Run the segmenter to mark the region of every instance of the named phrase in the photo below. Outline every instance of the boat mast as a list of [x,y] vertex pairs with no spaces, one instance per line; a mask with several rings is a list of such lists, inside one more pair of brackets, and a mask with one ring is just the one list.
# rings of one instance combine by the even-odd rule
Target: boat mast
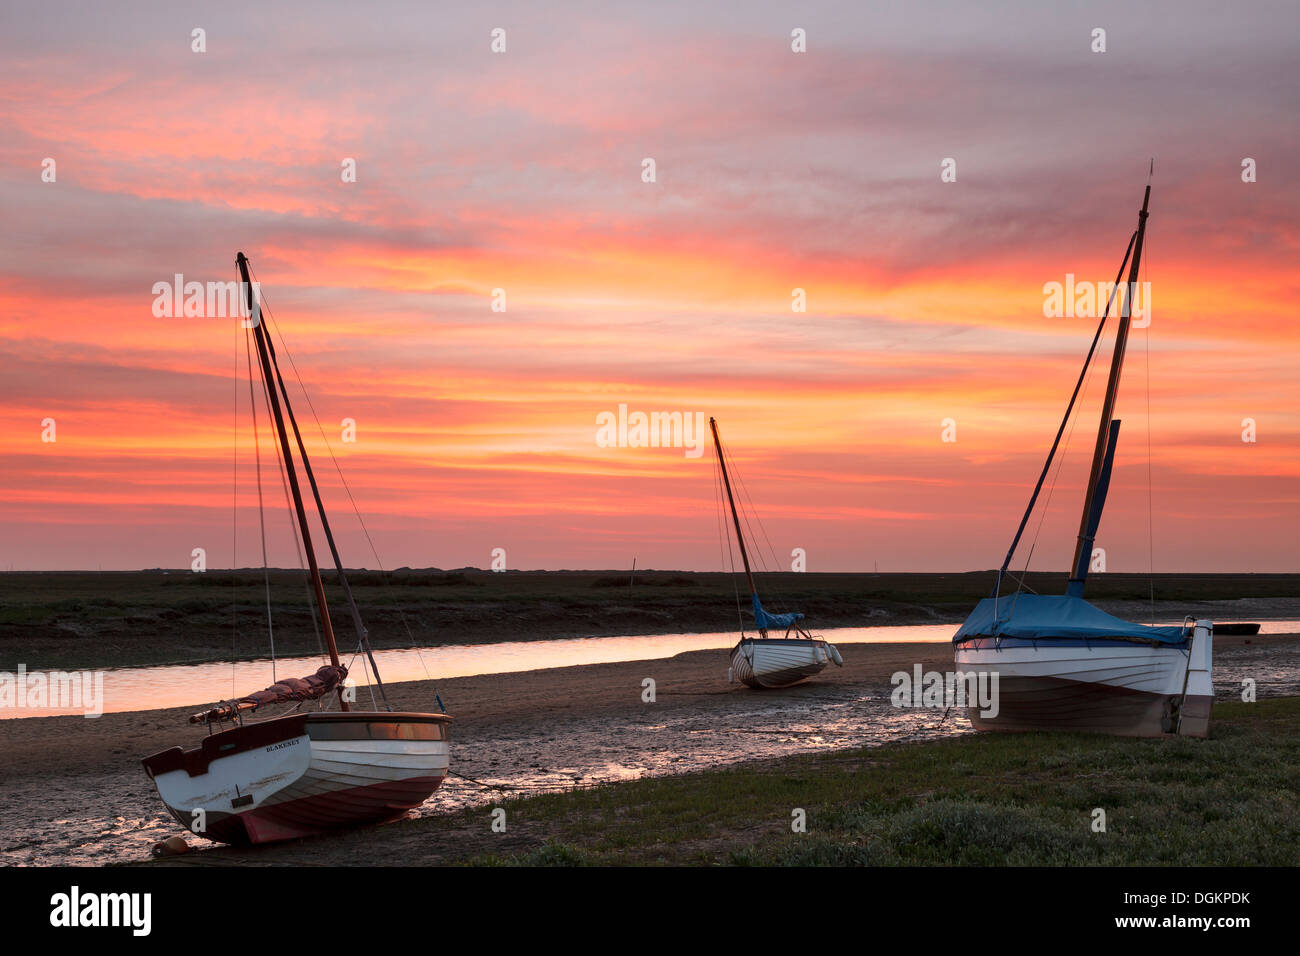
[[[748,585],[751,595],[756,595],[757,593],[745,546],[744,539],[731,487],[715,419],[711,417],[709,421],[721,471],[736,531],[740,551]],[[759,627],[760,636],[767,638],[766,628]]]
[[1148,182],[1139,216],[1137,235],[1115,342],[1107,387],[1102,409],[1098,432],[1067,593],[1076,596],[1082,595],[1091,557],[1092,544],[1100,521],[1100,511],[1104,504],[1111,464],[1115,451],[1114,442],[1118,429],[1118,421],[1112,427],[1114,408],[1129,334],[1133,301],[1136,291],[1151,189]]
[[388,704],[386,693],[368,637],[368,630],[361,619],[360,612],[347,579],[309,458],[291,405],[288,400],[287,390],[279,366],[273,343],[267,335],[267,345],[280,390],[285,398],[285,407],[304,469],[318,512],[326,539],[338,576],[346,597],[360,644],[368,659],[384,702]]
[[1038,480],[1014,537],[1002,564],[998,571],[990,597],[995,599],[999,596],[1001,583],[1024,533],[1052,464],[1086,378],[1111,309],[1125,274],[1137,237],[1136,230],[1131,236],[1101,318],[1086,356],[1074,389]]
[[[276,384],[276,378],[268,350],[267,334],[254,301],[253,287],[249,276],[247,257],[241,251],[236,256],[242,285],[259,355],[259,359],[278,435],[287,477],[309,565],[311,584],[319,610],[331,664],[339,668],[340,662],[322,580],[311,539],[310,530],[296,473]],[[350,709],[341,684],[338,691],[341,710],[346,711]],[[285,394],[284,400],[287,407],[289,397]]]

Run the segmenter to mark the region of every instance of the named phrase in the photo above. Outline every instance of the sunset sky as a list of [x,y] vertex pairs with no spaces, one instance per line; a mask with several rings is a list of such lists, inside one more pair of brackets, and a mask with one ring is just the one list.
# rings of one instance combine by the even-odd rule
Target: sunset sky
[[[969,570],[1000,564],[1068,399],[1097,319],[1043,317],[1045,282],[1114,279],[1155,157],[1143,279],[1152,283],[1152,325],[1133,332],[1117,411],[1124,423],[1109,506],[1098,537],[1111,571],[1295,571],[1300,513],[1300,127],[1295,117],[1300,9],[1293,4],[1097,4],[483,3],[470,12],[430,3],[9,4],[0,38],[0,570],[186,567],[201,546],[211,568],[260,564],[250,430],[242,332],[230,318],[154,318],[154,282],[232,280],[236,250],[247,253],[386,566],[486,567],[498,547],[512,568],[721,568],[711,449],[597,447],[596,416],[619,408],[714,415],[784,569],[799,546],[810,570]],[[1107,335],[1042,526],[1032,568],[1067,571],[1112,341]],[[347,564],[375,566],[307,406],[290,384]],[[297,565],[278,477],[264,472],[272,564]],[[236,442],[239,462],[238,553],[231,557]],[[357,442],[341,442],[342,419],[356,420]],[[806,30],[807,53],[791,52],[793,29]],[[792,312],[792,289],[806,289],[807,312]],[[941,161],[955,159],[957,182],[941,182]],[[1106,29],[1106,52],[1091,52],[1093,28]],[[206,52],[191,51],[193,29],[206,30]],[[1256,161],[1257,182],[1242,182],[1243,159]],[[341,179],[343,159],[356,159],[356,182]],[[643,159],[655,159],[656,182],[642,182]],[[506,312],[491,311],[495,288],[506,290]],[[45,418],[55,419],[57,441],[41,441]]]

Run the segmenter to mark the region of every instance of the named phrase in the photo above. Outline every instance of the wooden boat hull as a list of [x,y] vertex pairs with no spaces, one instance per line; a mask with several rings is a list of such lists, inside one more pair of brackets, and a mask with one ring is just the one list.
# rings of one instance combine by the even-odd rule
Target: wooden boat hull
[[819,638],[746,638],[738,642],[731,652],[731,665],[732,677],[753,688],[779,688],[795,684],[819,673],[838,656],[831,645]]
[[292,715],[243,725],[206,737],[200,747],[185,752],[177,746],[142,761],[169,811],[187,830],[216,841],[237,844],[258,844],[390,820],[423,803],[444,780],[449,765],[448,716],[431,714],[324,712]]
[[1087,642],[978,638],[962,642],[955,648],[955,667],[958,672],[982,671],[999,675],[996,714],[975,707],[967,708],[973,726],[980,731],[1079,731],[1143,737],[1159,737],[1177,733],[1187,736],[1207,737],[1213,696],[1210,674],[1210,632],[1198,627],[1194,641],[1178,645],[1110,640]]

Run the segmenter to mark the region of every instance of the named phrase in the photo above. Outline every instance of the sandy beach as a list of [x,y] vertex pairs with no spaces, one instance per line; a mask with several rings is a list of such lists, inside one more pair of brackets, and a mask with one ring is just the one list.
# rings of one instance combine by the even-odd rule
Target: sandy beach
[[[914,667],[943,670],[951,666],[951,648],[934,644],[876,644],[844,646],[844,668],[830,668],[814,681],[779,692],[757,693],[726,682],[726,655],[713,651],[684,654],[668,659],[554,669],[393,685],[388,692],[396,709],[432,710],[435,688],[454,717],[452,768],[455,774],[416,815],[441,814],[511,794],[539,792],[656,774],[677,773],[808,750],[853,747],[971,732],[964,715],[897,711],[889,706],[890,674]],[[203,731],[186,723],[191,707],[85,717],[56,717],[0,721],[0,810],[7,822],[0,858],[7,865],[104,864],[148,859],[154,841],[182,831],[164,811],[139,758],[171,746],[195,744]],[[399,823],[338,838],[309,840],[251,851],[220,848],[186,835],[199,852],[181,858],[192,862],[327,863],[431,862],[483,835],[424,827],[403,829]],[[1219,695],[1237,696],[1240,678],[1255,676],[1261,696],[1295,695],[1300,677],[1300,636],[1216,639],[1216,683]],[[656,681],[656,702],[642,702],[643,679]],[[419,847],[402,847],[402,833],[423,833]]]

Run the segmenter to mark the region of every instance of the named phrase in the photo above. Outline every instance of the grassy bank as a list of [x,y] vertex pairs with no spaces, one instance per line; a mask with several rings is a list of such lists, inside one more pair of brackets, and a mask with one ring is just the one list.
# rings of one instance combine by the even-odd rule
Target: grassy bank
[[[509,572],[404,570],[388,573],[357,571],[348,574],[376,647],[695,631],[723,631],[737,627],[737,577],[728,574],[660,571],[618,572]],[[130,572],[0,572],[0,670],[17,666],[83,668],[266,656],[268,649],[265,593],[262,571],[152,571]],[[762,579],[767,606],[803,610],[814,627],[960,622],[993,584],[991,571],[960,574],[769,574]],[[1156,575],[1153,584],[1157,601],[1188,601],[1245,598],[1293,598],[1300,590],[1300,575]],[[318,645],[302,572],[271,573],[271,599],[279,654],[316,654]],[[1147,575],[1094,575],[1089,594],[1094,600],[1148,600],[1152,581]],[[342,590],[330,573],[326,584],[334,625],[344,646],[355,640]],[[1063,590],[1062,573],[1029,575],[1031,588],[1050,593]]]
[[[458,862],[493,865],[673,864],[806,865],[1300,865],[1300,697],[1248,703],[1217,704],[1212,739],[1132,740],[1091,735],[971,735],[949,740],[807,756],[686,776],[646,780],[505,802],[509,834],[498,835],[502,849],[459,856]],[[807,811],[807,833],[791,833],[791,812],[797,807]],[[1092,832],[1094,808],[1106,813],[1106,833]],[[432,818],[395,826],[433,829],[446,824]],[[473,811],[472,816],[486,830],[487,811]]]

